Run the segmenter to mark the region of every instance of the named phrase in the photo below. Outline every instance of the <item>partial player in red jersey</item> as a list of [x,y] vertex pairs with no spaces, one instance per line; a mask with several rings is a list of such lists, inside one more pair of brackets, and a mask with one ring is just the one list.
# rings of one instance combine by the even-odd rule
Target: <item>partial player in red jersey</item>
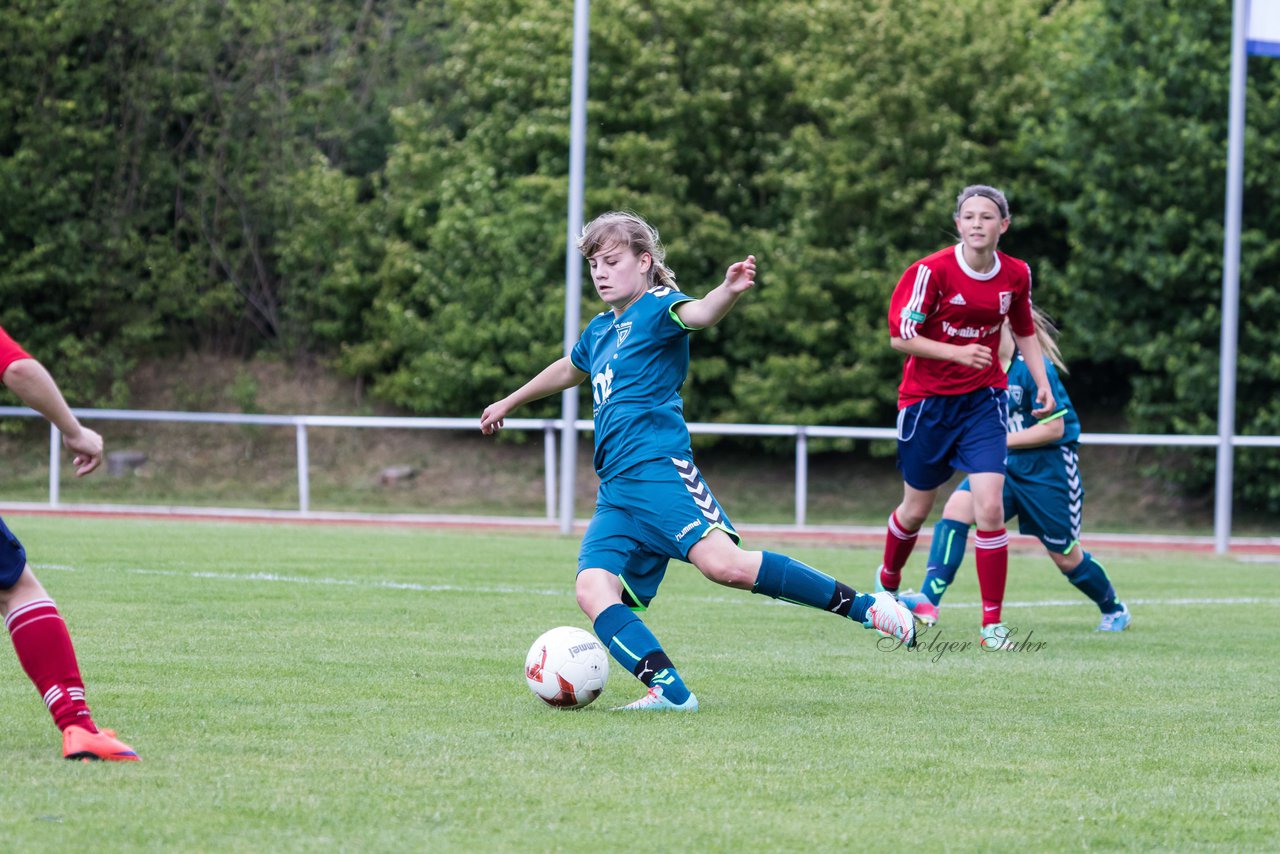
[[[74,649],[66,625],[50,597],[27,565],[25,548],[0,519],[0,611],[22,667],[29,676],[63,734],[63,756],[70,759],[124,761],[138,761],[137,754],[110,730],[99,730],[91,717]],[[81,424],[70,409],[51,375],[0,327],[0,380],[26,404],[43,415],[61,431],[65,447],[73,452],[77,477],[87,475],[99,467],[103,454],[102,436]]]
[[1038,385],[1036,416],[1047,414],[1054,405],[1031,312],[1031,275],[1026,263],[996,250],[1010,223],[1008,202],[1000,189],[974,184],[960,192],[953,217],[960,243],[922,258],[907,269],[893,292],[888,320],[891,347],[907,356],[899,389],[898,464],[904,479],[904,498],[889,518],[883,561],[877,575],[879,588],[897,593],[903,568],[940,489],[957,468],[969,474],[976,523],[975,550],[983,608],[982,647],[999,650],[1015,642],[1000,619],[1007,571],[1007,534],[1004,526],[1003,493],[1007,447],[1007,378],[996,357],[1002,324],[1007,316],[1017,342]]

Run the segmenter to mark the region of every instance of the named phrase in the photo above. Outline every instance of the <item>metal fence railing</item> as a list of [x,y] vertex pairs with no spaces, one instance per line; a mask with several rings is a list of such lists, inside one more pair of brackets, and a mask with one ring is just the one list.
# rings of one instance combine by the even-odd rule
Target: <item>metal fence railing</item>
[[[473,418],[385,417],[309,415],[283,415],[103,409],[73,409],[78,418],[87,421],[117,421],[282,426],[295,428],[298,513],[310,513],[310,491],[308,435],[309,428],[332,428],[476,431],[479,423]],[[797,528],[806,528],[809,481],[809,440],[824,438],[870,440],[894,440],[897,434],[893,428],[739,424],[692,422],[688,426],[692,434],[728,435],[791,438],[795,441],[794,470],[794,523]],[[504,420],[504,430],[542,431],[544,450],[544,488],[547,519],[557,518],[558,434],[563,423],[558,419],[510,419]],[[1217,435],[1180,435],[1101,433],[1083,433],[1079,441],[1086,445],[1216,448],[1222,443]],[[56,507],[60,504],[59,488],[63,453],[60,432],[50,425],[48,505]],[[1280,436],[1233,436],[1231,446],[1280,448]],[[0,416],[39,417],[38,413],[24,407],[0,407]],[[574,425],[580,433],[594,430],[591,420],[577,420]],[[1231,536],[1229,530],[1214,533],[1221,543]]]

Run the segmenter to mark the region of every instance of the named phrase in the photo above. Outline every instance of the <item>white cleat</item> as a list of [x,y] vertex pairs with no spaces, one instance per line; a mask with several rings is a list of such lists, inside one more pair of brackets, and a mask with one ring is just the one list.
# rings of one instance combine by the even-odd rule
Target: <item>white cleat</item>
[[883,634],[897,639],[909,648],[914,647],[916,640],[915,621],[911,611],[899,601],[891,592],[878,592],[872,594],[874,602],[866,611],[866,618],[863,625],[868,628],[873,628]]
[[662,686],[655,686],[649,688],[648,693],[643,697],[629,704],[611,710],[616,711],[659,711],[696,712],[698,708],[698,702],[696,697],[692,692],[683,704],[676,704],[664,696]]

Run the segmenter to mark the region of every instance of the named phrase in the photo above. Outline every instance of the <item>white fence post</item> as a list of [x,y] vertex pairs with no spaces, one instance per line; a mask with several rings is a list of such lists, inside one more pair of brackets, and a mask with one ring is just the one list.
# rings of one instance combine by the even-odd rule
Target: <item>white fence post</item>
[[795,523],[797,527],[802,527],[806,524],[807,512],[807,486],[808,472],[807,437],[805,429],[802,427],[797,430],[796,439],[795,462]]
[[304,421],[298,421],[296,425],[296,449],[299,502],[299,512],[304,513],[309,512],[310,497],[309,484],[309,462],[308,439],[306,425]]
[[53,507],[58,506],[60,498],[60,481],[61,435],[59,429],[50,422],[49,478],[49,504]]
[[544,440],[544,476],[546,511],[546,518],[554,521],[557,517],[557,489],[556,480],[557,476],[556,443],[556,428],[554,423],[548,422],[543,428]]

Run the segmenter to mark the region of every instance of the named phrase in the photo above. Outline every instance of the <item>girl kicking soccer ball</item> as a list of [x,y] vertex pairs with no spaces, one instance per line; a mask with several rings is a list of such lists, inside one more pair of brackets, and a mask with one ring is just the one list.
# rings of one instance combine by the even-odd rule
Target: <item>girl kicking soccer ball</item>
[[832,612],[912,646],[916,630],[910,612],[889,593],[863,594],[782,553],[741,550],[740,538],[693,461],[680,393],[690,365],[689,333],[716,325],[754,283],[757,263],[752,255],[729,266],[723,283],[698,300],[679,291],[655,229],[634,213],[611,211],[586,224],[577,246],[588,262],[595,289],[608,308],[590,321],[570,355],[555,361],[513,394],[486,407],[481,418],[481,432],[493,435],[516,407],[592,380],[595,443],[594,465],[600,480],[596,509],[580,547],[576,585],[577,602],[614,658],[648,687],[647,696],[621,708],[646,711],[697,711],[698,702],[655,637],[634,612],[645,610],[655,595],[672,557],[691,563],[709,579],[720,584]]

